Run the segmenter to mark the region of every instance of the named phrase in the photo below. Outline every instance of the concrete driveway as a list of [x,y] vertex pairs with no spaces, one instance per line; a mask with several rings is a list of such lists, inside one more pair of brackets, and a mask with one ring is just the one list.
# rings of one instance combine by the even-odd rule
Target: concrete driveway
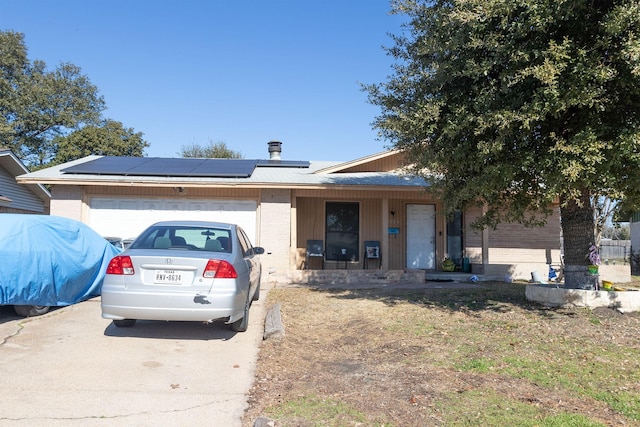
[[109,320],[102,319],[99,298],[55,310],[43,316],[25,319],[17,317],[11,307],[0,307],[0,425],[92,426],[133,425],[137,426],[182,425],[240,426],[243,413],[247,405],[247,394],[253,382],[259,343],[262,339],[267,290],[263,288],[260,301],[254,302],[250,312],[250,324],[247,332],[235,334],[220,321],[210,324],[194,323],[138,321],[133,328],[115,328]]

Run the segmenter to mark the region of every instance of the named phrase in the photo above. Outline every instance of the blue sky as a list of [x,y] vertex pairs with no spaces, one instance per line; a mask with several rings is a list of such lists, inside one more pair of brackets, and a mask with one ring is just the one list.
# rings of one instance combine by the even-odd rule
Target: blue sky
[[0,29],[24,33],[29,59],[44,60],[50,70],[63,62],[74,63],[97,86],[108,107],[104,115],[140,132],[150,144],[145,154],[154,157],[176,157],[184,145],[224,142],[247,158],[267,158],[267,141],[278,140],[283,142],[282,158],[286,160],[352,160],[385,150],[388,143],[379,139],[371,124],[381,110],[367,102],[367,94],[361,90],[360,83],[381,83],[388,79],[393,61],[381,47],[393,45],[389,33],[399,34],[403,17],[389,14],[389,0],[206,0],[160,1],[126,0],[0,0]]

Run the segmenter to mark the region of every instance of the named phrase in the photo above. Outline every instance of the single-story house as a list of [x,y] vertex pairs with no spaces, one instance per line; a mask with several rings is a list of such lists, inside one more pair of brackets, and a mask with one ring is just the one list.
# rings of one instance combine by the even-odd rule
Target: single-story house
[[396,151],[388,151],[347,162],[307,161],[282,160],[282,143],[270,141],[267,159],[211,159],[92,156],[19,176],[17,181],[24,184],[45,184],[51,187],[51,214],[69,217],[86,223],[105,236],[134,237],[153,222],[166,219],[204,219],[239,223],[258,246],[265,247],[263,258],[263,280],[280,281],[306,281],[324,271],[343,274],[343,278],[361,274],[379,275],[384,272],[433,272],[441,270],[441,261],[447,256],[456,260],[459,269],[476,274],[529,279],[534,269],[545,273],[549,265],[560,261],[560,221],[557,206],[545,227],[530,229],[517,224],[506,224],[495,230],[476,231],[469,226],[482,212],[481,208],[469,208],[449,221],[442,214],[442,204],[428,190],[428,184],[421,178],[402,174],[403,153]]
[[10,149],[0,147],[0,213],[43,214],[48,214],[51,196],[48,190],[43,185],[36,183],[18,184],[15,177],[30,172],[20,159],[19,160]]

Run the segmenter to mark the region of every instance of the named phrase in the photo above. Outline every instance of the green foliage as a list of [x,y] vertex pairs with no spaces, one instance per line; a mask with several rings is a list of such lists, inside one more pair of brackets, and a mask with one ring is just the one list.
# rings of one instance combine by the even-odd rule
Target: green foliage
[[141,132],[136,132],[131,128],[125,128],[122,123],[107,119],[101,126],[87,126],[73,132],[67,136],[55,138],[53,142],[56,149],[56,155],[52,163],[58,164],[77,159],[90,155],[121,156],[132,156],[143,157],[145,148],[150,145],[144,140]]
[[[396,4],[397,10],[410,16],[410,37],[396,37],[396,46],[388,51],[400,61],[389,83],[368,87],[372,102],[381,106],[384,112],[375,122],[383,135],[409,153],[417,171],[427,173],[448,202],[449,209],[480,201],[489,204],[488,224],[495,224],[495,220],[522,220],[529,210],[543,211],[557,195],[573,196],[586,187],[591,194],[610,195],[617,199],[627,192],[637,195],[640,178],[638,147],[640,119],[640,6],[637,1],[610,1],[606,2],[538,0],[470,0],[466,1],[401,1]],[[508,212],[499,212],[505,205],[510,208]]]
[[606,225],[603,230],[603,237],[608,239],[617,240],[631,240],[630,231],[630,227],[629,223],[622,224],[618,223],[614,223],[611,225]]
[[214,143],[211,140],[208,146],[201,146],[195,143],[186,146],[182,146],[179,154],[183,157],[192,158],[220,158],[239,159],[243,158],[242,154],[227,147],[226,143],[222,142]]
[[[397,0],[394,12],[408,15],[405,34],[395,36],[395,46],[387,50],[397,61],[394,73],[385,84],[366,86],[371,102],[381,107],[382,113],[374,123],[381,135],[406,153],[414,171],[430,180],[433,188],[444,200],[447,212],[473,204],[486,206],[488,210],[476,226],[495,226],[502,221],[518,221],[532,226],[543,223],[552,202],[560,197],[567,264],[580,264],[590,242],[594,243],[593,224],[593,200],[603,197],[637,206],[640,196],[640,2],[628,0],[597,1],[585,0],[473,0],[456,1]],[[581,231],[583,239],[573,239]]]
[[45,63],[37,60],[32,62],[28,60],[24,37],[21,33],[0,31],[0,135],[3,145],[7,146],[30,167],[46,165],[55,155],[55,147],[52,141],[57,136],[63,135],[84,125],[99,124],[101,113],[105,108],[105,104],[97,89],[81,71],[79,67],[68,63],[61,64],[53,71],[47,71]]

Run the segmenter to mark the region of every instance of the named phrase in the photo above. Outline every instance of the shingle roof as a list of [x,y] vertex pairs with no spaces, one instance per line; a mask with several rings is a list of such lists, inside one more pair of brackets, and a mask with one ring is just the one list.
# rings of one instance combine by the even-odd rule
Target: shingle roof
[[[199,176],[161,176],[157,174],[129,176],[123,175],[107,175],[84,173],[68,173],[64,170],[101,158],[103,156],[88,156],[84,158],[19,176],[18,181],[26,183],[72,184],[129,183],[142,183],[150,185],[178,185],[182,186],[219,185],[229,184],[254,187],[267,186],[286,186],[290,187],[321,186],[423,187],[427,185],[422,178],[407,176],[395,171],[385,172],[359,172],[355,173],[335,172],[340,170],[340,165],[352,163],[320,161],[308,161],[308,167],[285,167],[261,166],[259,162],[250,176],[237,178],[233,177]],[[165,160],[171,163],[171,158]]]

